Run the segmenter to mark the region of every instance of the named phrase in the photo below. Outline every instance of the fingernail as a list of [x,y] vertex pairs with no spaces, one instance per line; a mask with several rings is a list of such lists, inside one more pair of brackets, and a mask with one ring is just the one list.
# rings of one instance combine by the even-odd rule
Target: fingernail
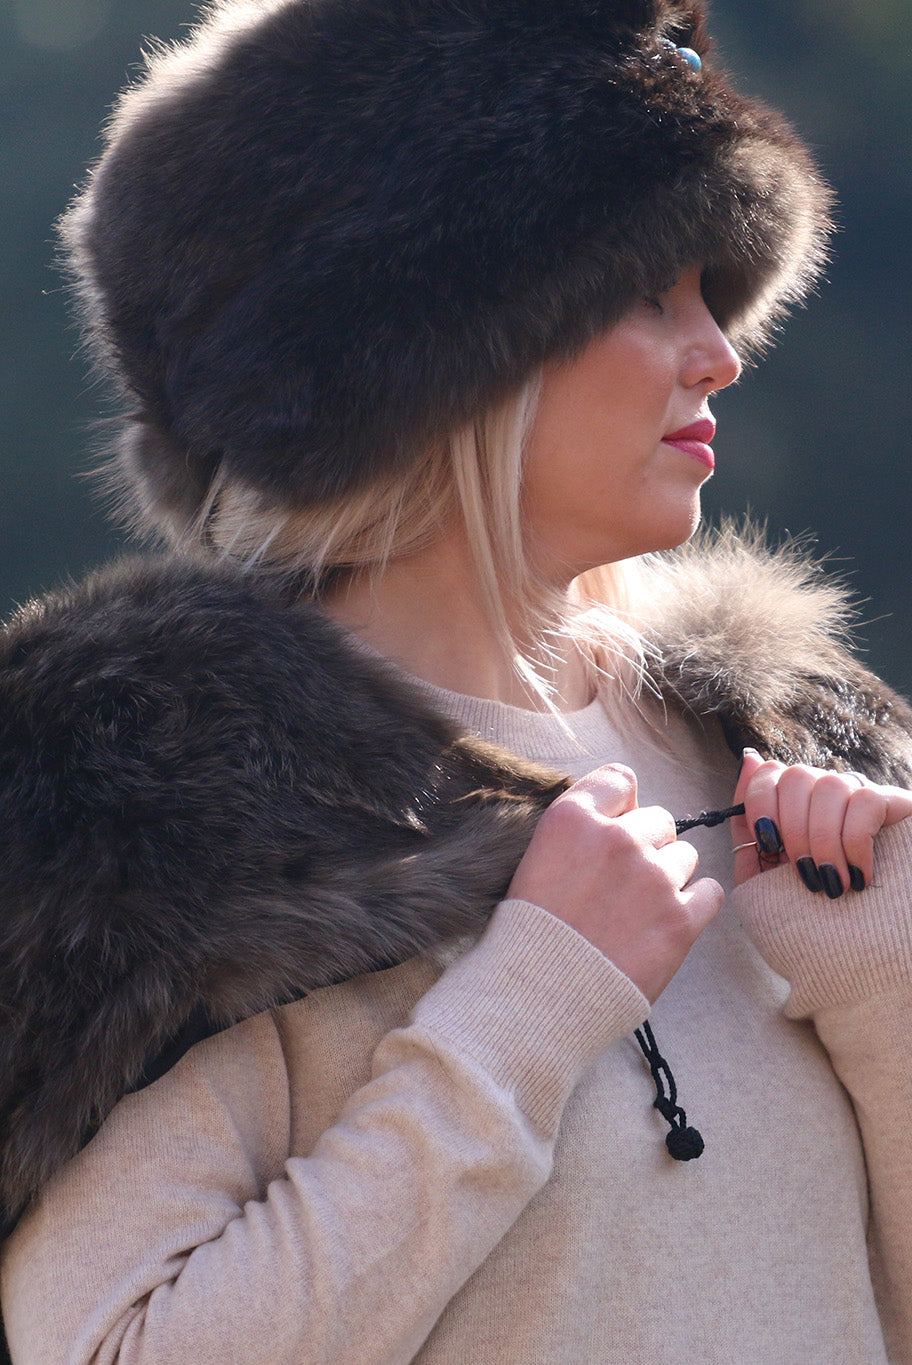
[[819,865],[818,870],[820,878],[823,884],[823,888],[829,898],[836,899],[844,893],[844,887],[838,871],[834,865],[827,863]]
[[809,855],[796,860],[796,867],[805,885],[809,891],[816,893],[821,892],[824,888],[814,860]]
[[853,891],[858,892],[865,890],[866,882],[863,872],[856,866],[850,864],[848,867],[850,878],[850,886]]
[[756,749],[752,747],[745,747],[742,751],[742,757],[749,755],[760,758],[762,757]]
[[768,855],[777,855],[782,852],[784,847],[777,827],[774,821],[767,817],[762,817],[755,822],[754,829],[755,837],[760,851]]

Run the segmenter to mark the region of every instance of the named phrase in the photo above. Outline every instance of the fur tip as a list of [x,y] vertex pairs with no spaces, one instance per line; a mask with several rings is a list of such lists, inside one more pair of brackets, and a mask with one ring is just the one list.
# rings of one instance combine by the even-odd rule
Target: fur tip
[[660,660],[659,668],[668,679],[686,670],[691,687],[700,679],[707,696],[731,691],[736,680],[740,693],[784,702],[792,698],[806,670],[838,674],[856,611],[845,581],[828,573],[823,560],[809,556],[807,537],[790,537],[774,547],[769,543],[765,526],[726,519],[718,528],[705,528],[684,546],[671,553],[652,557],[643,568],[642,604],[638,623]]

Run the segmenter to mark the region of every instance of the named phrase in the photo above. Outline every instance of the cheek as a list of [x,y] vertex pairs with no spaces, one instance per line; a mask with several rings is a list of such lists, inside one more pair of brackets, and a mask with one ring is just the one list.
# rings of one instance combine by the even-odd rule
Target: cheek
[[581,361],[545,374],[537,413],[528,447],[530,458],[540,457],[543,463],[563,466],[568,472],[590,461],[624,461],[654,447],[664,432],[670,385],[653,347],[640,344],[621,348],[604,346],[599,354],[586,353]]
[[572,404],[584,404],[617,415],[625,409],[637,406],[665,384],[665,357],[658,341],[639,330],[619,327],[605,338],[598,340],[577,360],[561,370],[557,396]]
[[527,444],[522,493],[528,528],[567,562],[576,558],[588,565],[659,546],[647,543],[655,536],[664,543],[679,543],[691,533],[694,514],[693,487],[668,460],[660,439],[668,429],[669,410],[675,390],[673,367],[660,340],[637,320],[636,325],[618,326],[569,363],[544,367],[538,412]]

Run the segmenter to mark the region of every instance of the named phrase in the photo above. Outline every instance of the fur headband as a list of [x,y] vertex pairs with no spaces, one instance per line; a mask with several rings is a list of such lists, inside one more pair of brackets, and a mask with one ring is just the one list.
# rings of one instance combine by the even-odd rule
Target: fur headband
[[[144,79],[124,94],[109,128],[107,151],[62,226],[92,345],[117,382],[131,412],[118,452],[120,475],[140,521],[180,536],[198,514],[219,470],[282,504],[333,498],[407,467],[435,434],[452,430],[522,382],[545,358],[571,354],[622,314],[636,297],[667,288],[687,265],[703,262],[705,295],[718,321],[741,349],[760,345],[785,307],[805,293],[823,258],[829,197],[802,143],[778,114],[736,93],[714,63],[700,7],[657,0],[233,0],[218,0],[185,44],[149,55]],[[680,53],[682,44],[699,53],[704,65],[696,71]]]

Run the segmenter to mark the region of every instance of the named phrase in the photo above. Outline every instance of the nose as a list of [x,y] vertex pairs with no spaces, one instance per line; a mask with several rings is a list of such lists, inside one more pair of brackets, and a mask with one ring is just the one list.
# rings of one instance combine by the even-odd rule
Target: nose
[[702,387],[708,393],[720,390],[736,382],[740,375],[742,367],[739,357],[701,296],[695,315],[694,324],[681,375],[682,383],[687,387]]

